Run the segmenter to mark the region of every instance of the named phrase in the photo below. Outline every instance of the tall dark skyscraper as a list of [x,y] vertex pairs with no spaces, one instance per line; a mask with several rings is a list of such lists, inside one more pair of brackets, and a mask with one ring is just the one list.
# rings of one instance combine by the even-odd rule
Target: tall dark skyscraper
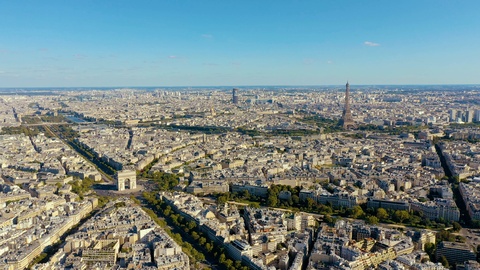
[[232,103],[234,104],[238,104],[238,90],[237,88],[233,88],[232,93]]
[[342,118],[339,123],[344,129],[348,129],[353,128],[355,127],[355,123],[354,123],[352,115],[350,109],[350,103],[349,98],[350,86],[348,82],[347,81],[346,87],[345,100],[345,104],[342,116]]

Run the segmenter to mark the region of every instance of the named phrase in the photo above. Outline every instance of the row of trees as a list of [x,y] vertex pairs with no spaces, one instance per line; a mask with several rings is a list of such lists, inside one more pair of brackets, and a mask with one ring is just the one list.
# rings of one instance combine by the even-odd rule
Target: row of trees
[[31,137],[33,136],[37,136],[39,133],[44,132],[44,128],[40,126],[32,127],[21,126],[17,126],[17,127],[12,126],[10,127],[3,127],[0,133],[0,135],[9,135],[24,134]]
[[[229,200],[234,200],[242,202],[247,202],[251,201],[269,207],[277,207],[286,208],[292,210],[301,210],[326,215],[336,215],[344,217],[348,217],[358,219],[363,219],[372,224],[378,223],[379,221],[393,223],[398,222],[402,223],[412,218],[410,212],[404,210],[390,211],[380,208],[376,210],[370,209],[366,211],[360,206],[358,205],[351,208],[345,208],[343,207],[335,208],[330,204],[321,204],[317,202],[312,198],[308,198],[304,201],[300,201],[299,194],[302,187],[293,187],[285,185],[271,185],[268,191],[266,199],[250,195],[248,191],[245,190],[237,193],[229,193],[217,194],[217,203],[222,204]],[[278,199],[281,192],[289,192],[290,196],[286,199]]]
[[264,136],[265,134],[265,133],[255,129],[248,129],[243,127],[239,127],[235,129],[237,130],[236,131],[242,134],[247,135],[252,137],[257,136]]
[[268,134],[272,136],[300,136],[317,135],[321,133],[317,130],[299,129],[289,130],[291,129],[275,129],[268,132]]
[[207,134],[220,134],[230,132],[232,131],[232,129],[227,127],[211,126],[196,126],[176,125],[155,125],[159,128],[166,129],[173,129],[186,130],[194,132],[201,132]]
[[398,135],[402,133],[408,132],[412,132],[417,133],[421,130],[426,129],[429,127],[413,125],[390,126],[381,126],[370,124],[365,124],[367,125],[362,125],[358,127],[358,130],[363,131],[371,131],[382,132],[387,133],[393,135]]
[[51,126],[50,129],[57,134],[68,143],[71,147],[98,167],[100,170],[109,175],[114,175],[116,172],[116,170],[108,164],[96,156],[92,149],[88,147],[76,140],[79,136],[78,132],[77,132],[67,125],[59,125],[57,126]]
[[193,265],[197,265],[197,262],[205,261],[205,256],[195,248],[189,243],[184,241],[182,235],[179,233],[172,232],[165,220],[159,218],[158,215],[162,216],[168,220],[176,226],[180,226],[180,222],[184,221],[183,217],[181,217],[170,210],[167,210],[163,205],[161,201],[157,200],[155,196],[156,192],[144,192],[143,196],[148,203],[151,209],[147,208],[144,209],[150,217],[166,231],[173,240],[181,246],[183,251],[188,255],[190,259],[190,263]]
[[98,207],[81,219],[78,223],[68,230],[61,235],[59,240],[51,245],[45,248],[42,253],[33,260],[29,265],[28,270],[38,263],[47,263],[51,258],[63,245],[67,236],[71,235],[77,232],[78,228],[79,228],[88,220],[93,216],[105,205],[103,202],[105,200],[109,200],[110,198],[103,196],[99,196],[99,203]]
[[194,221],[186,219],[174,210],[167,204],[161,200],[157,199],[154,192],[150,193],[144,193],[143,196],[156,213],[164,217],[176,227],[180,229],[182,234],[185,236],[183,239],[191,239],[197,244],[193,244],[199,248],[195,249],[191,244],[182,241],[181,234],[177,234],[181,237],[179,239],[174,236],[174,240],[181,244],[184,249],[192,255],[193,255],[196,261],[201,261],[205,260],[205,256],[197,251],[201,249],[211,257],[218,261],[223,269],[232,270],[238,269],[245,270],[249,269],[248,267],[243,265],[240,261],[234,261],[229,258],[224,248],[217,245],[211,240],[204,233],[200,231],[198,226]]
[[[223,204],[228,201],[232,200],[234,201],[246,203],[254,207],[260,207],[260,205],[271,207],[280,207],[289,209],[293,210],[298,209],[303,205],[299,198],[299,193],[302,187],[296,187],[292,188],[291,186],[283,185],[271,185],[267,193],[267,197],[265,198],[251,194],[246,189],[240,192],[234,193],[226,192],[228,193],[217,193],[213,195],[217,198],[217,204]],[[283,200],[279,198],[280,192],[286,192],[290,192],[291,196],[287,199]]]
[[79,153],[90,161],[101,170],[107,174],[110,175],[114,175],[116,172],[116,170],[106,163],[100,159],[93,153],[92,154],[92,150],[86,147],[82,144],[75,140],[71,140],[73,141],[67,141],[67,143]]
[[146,178],[150,177],[151,174],[150,169],[160,160],[157,158],[156,157],[153,161],[146,165],[143,169],[139,171],[137,169],[137,176],[142,176],[140,177]]
[[72,141],[79,137],[79,135],[77,131],[73,130],[70,126],[66,125],[61,125],[53,126],[54,125],[50,126],[50,129],[62,135],[63,139],[64,139],[68,141]]
[[300,121],[310,124],[315,125],[323,130],[324,133],[331,133],[336,132],[343,131],[342,127],[338,125],[338,121],[336,120],[330,119],[317,115],[308,115],[310,116],[306,116]]
[[409,226],[423,228],[430,228],[443,229],[448,226],[453,226],[453,231],[458,231],[462,228],[458,222],[454,222],[441,219],[437,220],[431,220],[424,217],[422,213],[417,212],[413,211],[401,210],[383,209],[385,208],[372,209],[370,208],[365,211],[364,215],[360,217],[371,223],[380,222],[393,224],[396,223],[401,223]]
[[[285,208],[293,211],[297,210],[320,214],[327,216],[333,216],[348,217],[358,219],[364,219],[367,223],[376,224],[380,222],[387,223],[401,223],[410,226],[424,228],[433,228],[442,229],[448,226],[462,227],[457,223],[444,220],[431,220],[423,217],[422,213],[404,210],[387,210],[383,208],[374,209],[366,208],[366,205],[359,205],[351,208],[339,207],[333,207],[330,203],[324,204],[320,204],[310,197],[303,201],[299,199],[299,194],[302,187],[294,187],[283,185],[271,185],[268,191],[266,198],[250,195],[248,191],[243,191],[236,193],[232,193],[214,194],[217,198],[217,203],[222,204],[230,200],[247,203],[251,206],[256,207],[263,206]],[[291,196],[287,199],[279,199],[279,193],[289,191]]]

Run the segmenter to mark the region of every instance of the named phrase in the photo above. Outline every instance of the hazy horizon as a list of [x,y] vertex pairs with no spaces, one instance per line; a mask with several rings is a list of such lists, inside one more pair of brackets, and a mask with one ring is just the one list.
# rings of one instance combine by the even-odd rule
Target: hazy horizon
[[[201,86],[203,85],[195,86],[70,86],[66,87],[62,86],[44,87],[0,87],[0,90],[54,90],[73,90],[77,89],[82,90],[103,90],[126,89],[130,88],[136,90],[141,90],[145,89],[149,90],[164,89],[180,89],[185,90],[189,89],[222,90],[229,90],[233,88],[237,88],[241,89],[246,88],[290,88],[294,89],[301,88],[325,88],[329,87],[345,89],[345,84],[332,84],[330,85],[209,85]],[[403,87],[412,88],[417,87],[424,88],[440,86],[443,87],[467,87],[480,88],[480,84],[363,84],[365,85],[357,84],[350,84],[351,90],[367,88],[384,87]],[[458,89],[439,89],[437,90],[456,90]]]

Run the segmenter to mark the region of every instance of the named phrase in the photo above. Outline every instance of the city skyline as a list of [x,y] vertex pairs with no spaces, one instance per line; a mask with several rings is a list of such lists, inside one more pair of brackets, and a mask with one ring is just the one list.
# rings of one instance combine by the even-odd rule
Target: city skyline
[[480,219],[480,119],[479,86],[350,87],[348,82],[342,89],[303,87],[239,88],[118,88],[114,90],[87,88],[32,90],[0,90],[0,206],[0,269],[73,269],[112,268],[208,270],[213,266],[230,270],[267,269],[291,270],[336,268],[356,270],[377,269],[424,269],[449,270],[448,264],[466,265],[465,269],[479,269],[480,264],[473,261],[478,255]]
[[458,3],[447,1],[405,1],[399,3],[372,1],[365,3],[345,2],[281,1],[275,5],[254,2],[230,3],[197,2],[192,1],[169,3],[92,2],[70,3],[51,1],[47,4],[30,1],[2,3],[0,14],[0,28],[3,38],[0,42],[0,87],[70,87],[153,86],[196,86],[297,85],[341,85],[348,80],[357,85],[478,84],[476,73],[480,67],[476,60],[480,55],[480,39],[477,34],[480,22],[475,12],[480,6],[475,0]]

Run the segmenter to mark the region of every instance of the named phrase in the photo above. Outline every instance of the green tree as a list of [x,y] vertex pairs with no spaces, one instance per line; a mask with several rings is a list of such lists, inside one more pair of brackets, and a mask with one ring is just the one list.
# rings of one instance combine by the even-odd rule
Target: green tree
[[332,214],[333,212],[333,210],[331,206],[327,205],[319,205],[319,209],[322,214]]
[[384,208],[378,208],[376,212],[376,216],[379,220],[383,221],[388,219],[389,218],[389,214],[388,213]]
[[403,221],[407,220],[410,216],[408,212],[409,211],[403,210],[397,210],[394,215],[397,220],[401,223],[403,223]]
[[196,260],[200,261],[204,261],[205,259],[205,258],[204,254],[199,252],[194,249],[196,253],[196,257],[195,255]]
[[298,196],[294,194],[293,196],[292,194],[292,201],[294,205],[298,205],[300,201],[299,196]]
[[436,247],[434,243],[427,243],[424,245],[424,249],[425,251],[428,255],[432,262],[435,257],[435,251]]
[[438,242],[445,241],[454,242],[455,240],[455,236],[450,233],[450,232],[446,230],[443,230],[438,233],[437,232],[437,236]]
[[270,207],[276,207],[278,203],[278,197],[272,194],[270,196],[269,194],[267,201],[267,205]]
[[171,208],[170,206],[167,206],[164,211],[164,215],[168,216],[172,213]]
[[224,263],[226,259],[226,258],[225,254],[222,253],[219,258],[219,262],[222,264],[224,264]]
[[227,259],[224,263],[224,265],[228,268],[232,267],[233,265],[233,261],[231,259]]
[[306,200],[307,204],[307,208],[310,209],[312,209],[315,204],[315,201],[311,198],[307,198]]
[[228,200],[228,196],[226,195],[222,195],[218,197],[217,200],[217,204],[221,205],[225,204]]
[[260,208],[260,203],[258,202],[250,202],[248,203],[249,207],[255,208],[259,209],[257,208]]
[[196,227],[196,223],[193,221],[189,221],[187,225],[188,229],[191,230]]
[[241,193],[241,195],[244,199],[249,200],[250,198],[250,194],[248,190],[243,190]]
[[449,264],[448,261],[445,256],[441,256],[439,260],[439,261],[445,268],[449,268]]
[[331,215],[325,215],[324,217],[324,221],[330,224],[334,223],[333,222],[333,217],[332,219]]
[[174,224],[178,226],[179,224],[178,217],[180,216],[172,212],[170,216],[171,219]]
[[453,178],[456,184],[458,184],[460,181],[460,177],[458,176],[454,176]]
[[466,241],[465,237],[458,235],[456,236],[455,237],[455,241],[457,242],[464,243]]
[[355,206],[351,209],[351,217],[355,219],[359,218],[364,215],[364,211],[363,210],[360,206],[357,205]]
[[213,245],[210,243],[206,243],[205,248],[208,252],[211,252],[213,248]]
[[461,225],[457,222],[453,222],[453,231],[456,232],[460,231],[462,229]]
[[376,224],[380,221],[379,220],[376,216],[368,216],[367,219],[367,223],[370,224]]
[[57,190],[61,188],[62,186],[62,184],[60,183],[56,183],[55,185],[57,189]]
[[422,218],[416,215],[412,214],[411,216],[410,214],[409,220],[410,224],[414,225],[419,224],[422,222]]

